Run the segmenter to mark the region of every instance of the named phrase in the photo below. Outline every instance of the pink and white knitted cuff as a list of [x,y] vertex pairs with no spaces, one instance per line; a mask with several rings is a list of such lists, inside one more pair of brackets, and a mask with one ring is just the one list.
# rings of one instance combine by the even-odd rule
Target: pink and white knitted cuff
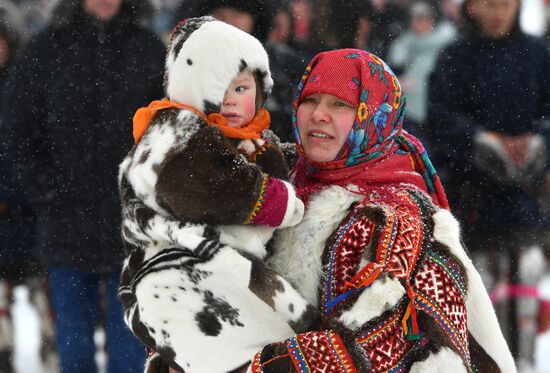
[[266,225],[272,227],[279,227],[284,220],[289,202],[289,195],[288,186],[291,185],[281,180],[271,177],[266,174],[262,183],[262,189],[253,211],[249,217],[245,222],[245,224],[259,225]]

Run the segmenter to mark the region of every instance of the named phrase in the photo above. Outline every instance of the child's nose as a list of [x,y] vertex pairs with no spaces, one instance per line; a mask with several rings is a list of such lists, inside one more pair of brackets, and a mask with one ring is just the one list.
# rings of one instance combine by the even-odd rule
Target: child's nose
[[233,105],[235,104],[235,100],[233,96],[229,94],[224,96],[223,105]]

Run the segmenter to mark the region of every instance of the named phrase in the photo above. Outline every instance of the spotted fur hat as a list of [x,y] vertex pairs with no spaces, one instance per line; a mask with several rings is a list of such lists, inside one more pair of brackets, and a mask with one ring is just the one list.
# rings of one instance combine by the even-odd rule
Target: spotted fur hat
[[190,18],[181,22],[173,31],[170,40],[166,62],[165,81],[166,96],[172,101],[191,105],[208,114],[215,112],[219,112],[225,92],[230,83],[243,69],[247,68],[256,73],[265,100],[269,94],[273,85],[269,67],[269,61],[267,53],[260,42],[249,34],[235,27],[208,16],[196,18]]

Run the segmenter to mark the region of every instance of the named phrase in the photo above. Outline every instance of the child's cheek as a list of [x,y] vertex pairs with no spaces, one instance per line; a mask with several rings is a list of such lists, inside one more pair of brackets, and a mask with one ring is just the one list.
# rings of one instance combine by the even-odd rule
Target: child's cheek
[[250,96],[245,102],[244,109],[246,114],[251,118],[254,116],[255,112],[255,97]]

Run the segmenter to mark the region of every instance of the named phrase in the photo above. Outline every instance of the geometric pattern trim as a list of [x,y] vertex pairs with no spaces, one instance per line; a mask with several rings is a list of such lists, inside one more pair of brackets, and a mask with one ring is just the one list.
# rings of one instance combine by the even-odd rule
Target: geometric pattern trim
[[467,366],[471,366],[469,353],[467,323],[467,311],[465,301],[465,279],[454,262],[441,253],[430,251],[416,275],[414,281],[415,294],[417,306],[439,323],[452,342]]
[[399,372],[404,371],[404,358],[413,346],[415,342],[407,339],[404,334],[401,321],[405,312],[404,304],[400,310],[396,311],[390,319],[385,319],[363,333],[362,337],[358,338],[357,341],[365,350],[372,367],[372,372]]
[[289,353],[293,363],[298,372],[303,373],[315,372],[354,373],[358,373],[338,334],[330,330],[323,331],[302,333],[290,339],[287,344]]

